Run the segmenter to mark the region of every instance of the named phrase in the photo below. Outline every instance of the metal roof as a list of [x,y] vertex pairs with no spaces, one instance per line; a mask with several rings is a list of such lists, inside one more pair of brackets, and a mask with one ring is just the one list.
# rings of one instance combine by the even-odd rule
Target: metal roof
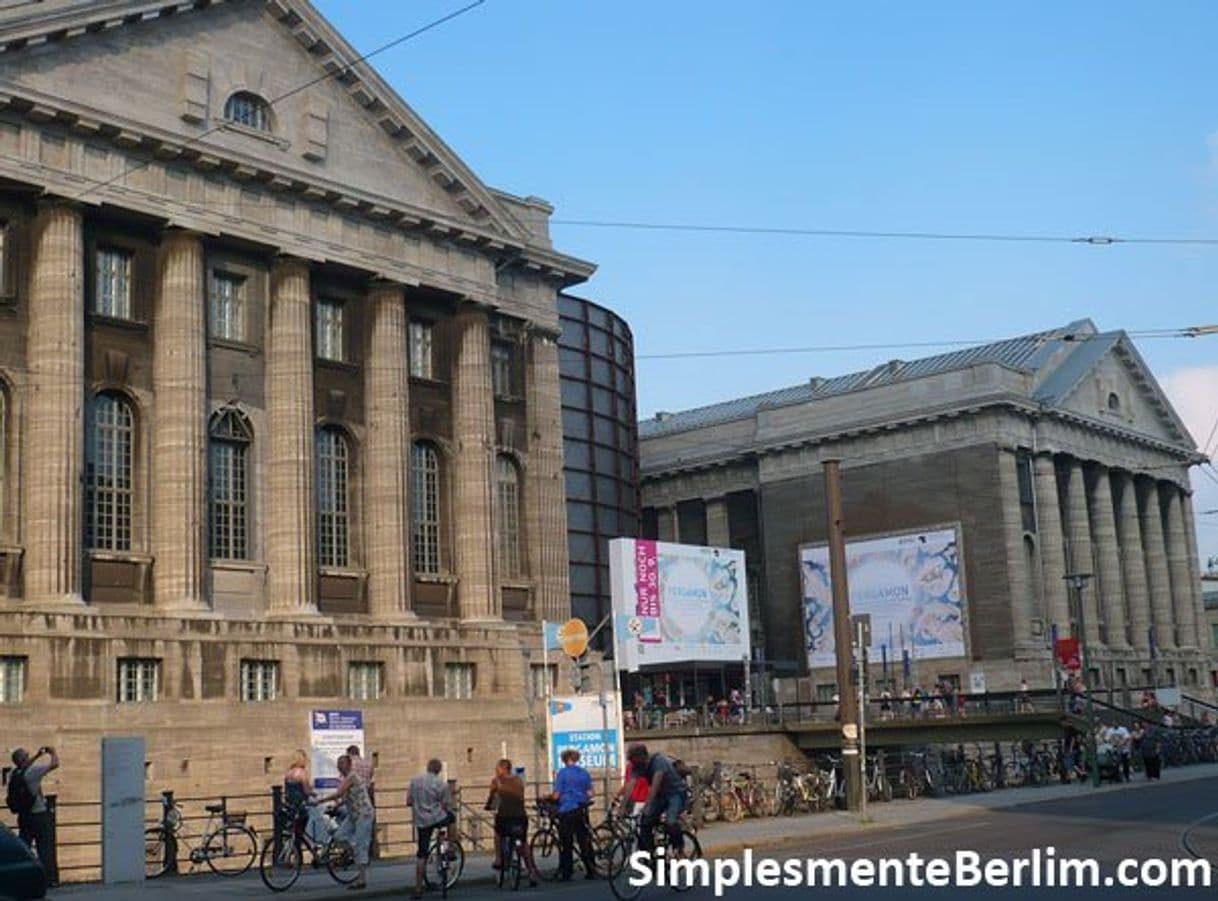
[[1061,352],[1086,348],[1082,353],[1068,352],[1036,392],[1036,399],[1050,402],[1063,396],[1082,376],[1121,336],[1120,331],[1100,335],[1091,319],[1082,319],[1057,328],[909,361],[893,360],[870,369],[828,379],[812,379],[802,384],[675,413],[662,413],[639,423],[639,439],[648,439],[751,418],[759,412],[963,369],[982,364],[995,363],[1033,374],[1038,373]]

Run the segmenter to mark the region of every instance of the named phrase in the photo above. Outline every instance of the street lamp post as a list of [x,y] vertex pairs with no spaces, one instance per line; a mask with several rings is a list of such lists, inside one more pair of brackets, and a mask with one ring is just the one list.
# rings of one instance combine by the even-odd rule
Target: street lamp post
[[1093,699],[1094,686],[1090,685],[1091,673],[1086,635],[1084,606],[1082,600],[1082,593],[1088,581],[1092,577],[1092,573],[1070,573],[1063,577],[1074,593],[1076,634],[1079,640],[1086,693],[1086,701],[1088,730],[1086,743],[1087,765],[1093,787],[1099,787],[1100,781],[1095,742],[1095,721]]

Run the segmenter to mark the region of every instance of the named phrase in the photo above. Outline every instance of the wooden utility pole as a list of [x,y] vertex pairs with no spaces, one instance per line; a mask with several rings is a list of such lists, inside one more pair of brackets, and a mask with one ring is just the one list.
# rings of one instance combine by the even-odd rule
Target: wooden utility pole
[[861,761],[859,750],[858,699],[852,680],[853,658],[853,641],[849,602],[839,460],[827,459],[823,461],[827,519],[830,572],[832,593],[836,670],[840,716],[842,764],[846,787],[846,802],[849,810],[858,812],[863,788]]

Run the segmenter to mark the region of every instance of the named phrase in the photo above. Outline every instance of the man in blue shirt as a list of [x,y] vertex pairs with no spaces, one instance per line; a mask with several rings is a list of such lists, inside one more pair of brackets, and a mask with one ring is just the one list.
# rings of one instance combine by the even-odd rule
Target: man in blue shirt
[[573,873],[573,840],[578,840],[580,852],[588,880],[596,878],[595,858],[588,824],[587,809],[594,796],[594,788],[590,774],[579,764],[580,754],[576,749],[565,749],[560,756],[564,766],[558,773],[554,782],[553,798],[557,803],[559,838],[559,881],[571,881]]
[[669,853],[678,857],[683,856],[684,842],[680,816],[687,809],[689,802],[688,788],[684,778],[678,771],[674,758],[662,753],[650,754],[644,744],[639,743],[631,746],[627,751],[627,759],[636,770],[644,773],[650,781],[650,793],[642,815],[639,845],[641,850],[653,851],[653,828],[663,819],[669,839]]

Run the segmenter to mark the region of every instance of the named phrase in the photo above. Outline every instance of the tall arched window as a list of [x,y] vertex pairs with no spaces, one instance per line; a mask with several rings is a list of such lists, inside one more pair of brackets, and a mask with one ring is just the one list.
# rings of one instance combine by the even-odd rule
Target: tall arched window
[[252,92],[240,91],[230,96],[225,104],[224,113],[224,119],[229,122],[261,131],[271,131],[270,105],[262,98]]
[[349,496],[350,457],[348,440],[342,430],[333,426],[324,426],[318,430],[316,440],[316,474],[318,562],[322,567],[345,567],[350,565]]
[[105,392],[95,396],[89,405],[86,427],[85,518],[85,543],[88,548],[101,550],[130,551],[132,543],[134,416],[130,402],[119,393]]
[[524,573],[521,557],[519,472],[514,462],[509,456],[500,454],[497,458],[496,463],[498,553],[502,575],[507,578],[518,578]]
[[230,408],[216,413],[211,422],[209,432],[209,527],[210,557],[217,559],[248,559],[250,550],[248,536],[248,457],[253,434],[249,421],[240,411]]
[[418,441],[412,446],[413,564],[416,572],[426,574],[440,574],[442,565],[441,548],[440,466],[438,453],[432,445]]

